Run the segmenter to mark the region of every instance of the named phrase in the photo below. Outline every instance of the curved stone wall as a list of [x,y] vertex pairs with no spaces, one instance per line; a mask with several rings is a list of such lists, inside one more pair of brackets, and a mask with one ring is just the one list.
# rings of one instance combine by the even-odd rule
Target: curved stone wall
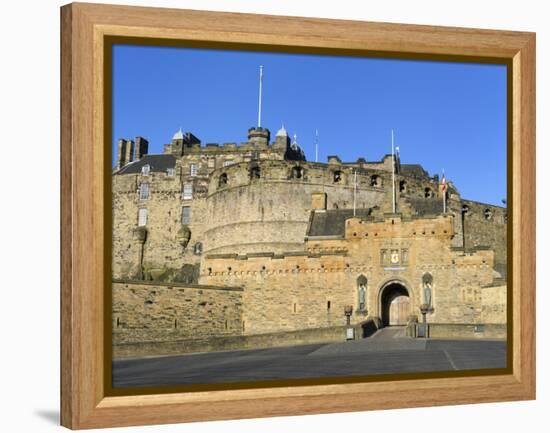
[[[259,161],[255,162],[237,164],[214,171],[211,176],[207,201],[206,212],[205,253],[283,252],[303,249],[312,206],[311,201],[313,193],[323,192],[327,193],[327,208],[353,208],[353,168],[349,167],[315,163],[283,161]],[[386,199],[385,185],[391,185],[388,173],[380,170],[371,170],[357,175],[358,188],[356,202],[357,208],[369,208],[377,206],[383,206]],[[373,175],[379,176],[380,186],[371,186],[370,182]],[[335,181],[334,176],[337,171],[340,179]],[[259,178],[253,177],[259,170]],[[250,170],[254,172],[251,179]]]

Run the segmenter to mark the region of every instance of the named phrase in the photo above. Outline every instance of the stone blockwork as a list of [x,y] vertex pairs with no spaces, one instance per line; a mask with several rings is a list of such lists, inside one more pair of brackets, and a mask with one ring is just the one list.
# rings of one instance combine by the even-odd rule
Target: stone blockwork
[[[305,331],[312,335],[315,329],[335,329],[345,325],[344,307],[353,306],[352,325],[388,322],[388,308],[397,295],[407,296],[411,319],[420,318],[420,306],[427,303],[427,322],[441,325],[437,331],[468,329],[479,324],[506,325],[507,209],[464,199],[450,180],[444,193],[438,176],[431,176],[418,164],[404,164],[387,154],[379,161],[342,162],[337,156],[329,156],[327,163],[308,162],[298,143],[291,141],[283,127],[270,143],[271,134],[266,128],[250,128],[247,143],[203,144],[192,134],[178,131],[161,155],[147,155],[148,143],[140,138],[119,141],[117,164],[112,176],[113,204],[113,278],[128,282],[113,285],[114,340],[130,354],[130,346],[157,342],[186,351],[202,347],[235,347],[238,341],[250,343],[253,336]],[[395,213],[392,183],[392,169],[395,176]],[[232,343],[218,340],[231,337]]]
[[123,344],[167,341],[241,335],[242,331],[242,289],[235,287],[193,286],[175,283],[167,283],[131,281],[121,281],[113,283],[113,341],[115,345]]
[[[345,325],[344,306],[353,305],[352,325],[361,323],[371,317],[383,317],[384,291],[397,284],[405,288],[411,301],[411,313],[419,315],[419,308],[425,301],[423,282],[427,274],[431,279],[431,310],[428,315],[429,321],[445,323],[481,323],[483,307],[482,291],[482,287],[493,282],[493,251],[483,250],[466,254],[451,247],[450,240],[454,236],[452,216],[403,220],[396,214],[378,222],[369,222],[356,217],[346,220],[345,234],[342,239],[307,238],[304,252],[281,254],[212,254],[205,257],[201,269],[201,282],[207,284],[226,284],[245,287],[243,302],[245,306],[243,314],[245,334]],[[360,308],[359,284],[366,280],[366,304],[364,310]],[[505,296],[505,288],[495,289],[495,296]]]

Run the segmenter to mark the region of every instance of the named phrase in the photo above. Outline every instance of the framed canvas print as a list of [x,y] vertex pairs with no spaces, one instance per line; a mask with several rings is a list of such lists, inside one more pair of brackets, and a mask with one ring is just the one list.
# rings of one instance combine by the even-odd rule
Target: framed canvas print
[[62,26],[62,270],[62,424],[72,429],[528,399],[535,398],[535,80],[535,35],[527,33],[72,3],[61,8]]

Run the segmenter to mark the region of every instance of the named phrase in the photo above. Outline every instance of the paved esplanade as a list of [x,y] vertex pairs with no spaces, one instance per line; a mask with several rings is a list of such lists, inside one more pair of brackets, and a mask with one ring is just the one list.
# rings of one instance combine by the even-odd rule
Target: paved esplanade
[[486,368],[506,368],[506,341],[412,339],[401,336],[402,330],[388,327],[367,339],[340,343],[318,344],[277,348],[194,354],[123,360],[113,362],[114,387],[179,384],[221,383],[261,380],[308,378],[395,373],[462,370]]

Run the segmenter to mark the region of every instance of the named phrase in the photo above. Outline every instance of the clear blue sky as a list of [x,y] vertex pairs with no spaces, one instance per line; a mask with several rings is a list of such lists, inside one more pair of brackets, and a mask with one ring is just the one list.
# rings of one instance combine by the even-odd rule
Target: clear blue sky
[[150,153],[159,153],[179,127],[196,135],[203,143],[246,142],[247,129],[257,124],[258,84],[259,64],[264,65],[262,125],[270,129],[273,137],[283,122],[290,135],[296,133],[309,161],[315,158],[315,129],[319,129],[319,161],[326,162],[327,155],[338,154],[343,161],[354,161],[359,157],[377,161],[391,151],[391,128],[395,130],[395,144],[400,147],[402,163],[420,163],[431,174],[445,172],[447,179],[453,181],[464,198],[500,205],[506,194],[506,68],[502,65],[493,65],[327,56],[116,45],[113,50],[113,159],[116,154],[116,139],[143,136],[150,141]]

